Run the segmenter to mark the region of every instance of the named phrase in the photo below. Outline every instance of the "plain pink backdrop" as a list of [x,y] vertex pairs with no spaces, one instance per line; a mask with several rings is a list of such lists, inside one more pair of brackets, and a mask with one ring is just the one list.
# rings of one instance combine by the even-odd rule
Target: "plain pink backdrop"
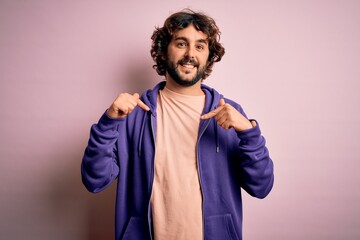
[[205,82],[244,106],[248,115],[259,121],[275,164],[275,187],[267,199],[261,201],[244,194],[244,239],[254,240],[267,239],[327,239],[360,239],[360,139],[359,89],[360,84],[360,0],[325,0],[183,1],[93,1],[0,0],[0,195],[0,239],[86,240],[113,239],[114,185],[102,193],[94,195],[87,192],[81,183],[80,170],[81,157],[88,139],[90,125],[95,123],[119,92],[141,92],[163,79],[155,74],[149,52],[151,42],[150,37],[155,26],[160,26],[169,14],[187,7],[203,11],[215,18],[222,32],[221,40],[227,51],[222,61],[215,65],[213,73]]

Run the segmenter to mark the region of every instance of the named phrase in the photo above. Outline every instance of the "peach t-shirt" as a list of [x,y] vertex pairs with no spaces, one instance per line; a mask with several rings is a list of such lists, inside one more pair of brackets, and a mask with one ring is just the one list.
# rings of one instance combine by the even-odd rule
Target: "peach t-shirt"
[[203,239],[202,198],[197,167],[196,148],[200,118],[205,102],[205,95],[201,96],[194,96],[182,95],[171,91],[165,87],[162,91],[159,92],[157,108],[157,128],[156,141],[154,179],[151,202],[155,240],[198,240]]

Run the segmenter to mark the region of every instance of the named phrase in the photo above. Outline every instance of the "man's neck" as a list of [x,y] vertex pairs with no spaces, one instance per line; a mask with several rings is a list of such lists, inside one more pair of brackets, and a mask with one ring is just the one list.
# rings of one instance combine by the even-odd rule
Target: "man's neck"
[[170,79],[166,79],[166,87],[170,90],[177,93],[184,95],[199,96],[204,95],[204,93],[201,88],[201,81],[200,81],[195,84],[191,86],[182,86]]

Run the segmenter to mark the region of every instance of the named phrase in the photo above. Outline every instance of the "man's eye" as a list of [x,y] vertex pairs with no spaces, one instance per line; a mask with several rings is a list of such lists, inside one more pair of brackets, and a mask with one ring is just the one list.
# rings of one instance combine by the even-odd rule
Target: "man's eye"
[[178,45],[176,46],[181,47],[185,47],[186,45],[187,44],[183,42],[180,42],[176,44]]
[[204,46],[203,45],[199,45],[198,44],[197,49],[202,50],[204,49]]

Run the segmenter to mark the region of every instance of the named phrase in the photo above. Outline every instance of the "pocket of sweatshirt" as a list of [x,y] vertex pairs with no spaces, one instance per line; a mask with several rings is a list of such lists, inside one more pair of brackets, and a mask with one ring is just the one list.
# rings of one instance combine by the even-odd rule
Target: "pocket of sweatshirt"
[[131,217],[129,221],[124,234],[122,238],[120,239],[126,240],[130,240],[147,239],[147,235],[148,231],[146,222],[143,218],[135,217]]
[[219,215],[207,217],[205,220],[205,231],[206,239],[211,240],[237,240],[239,239],[235,230],[231,215],[232,214],[227,214],[223,215]]

